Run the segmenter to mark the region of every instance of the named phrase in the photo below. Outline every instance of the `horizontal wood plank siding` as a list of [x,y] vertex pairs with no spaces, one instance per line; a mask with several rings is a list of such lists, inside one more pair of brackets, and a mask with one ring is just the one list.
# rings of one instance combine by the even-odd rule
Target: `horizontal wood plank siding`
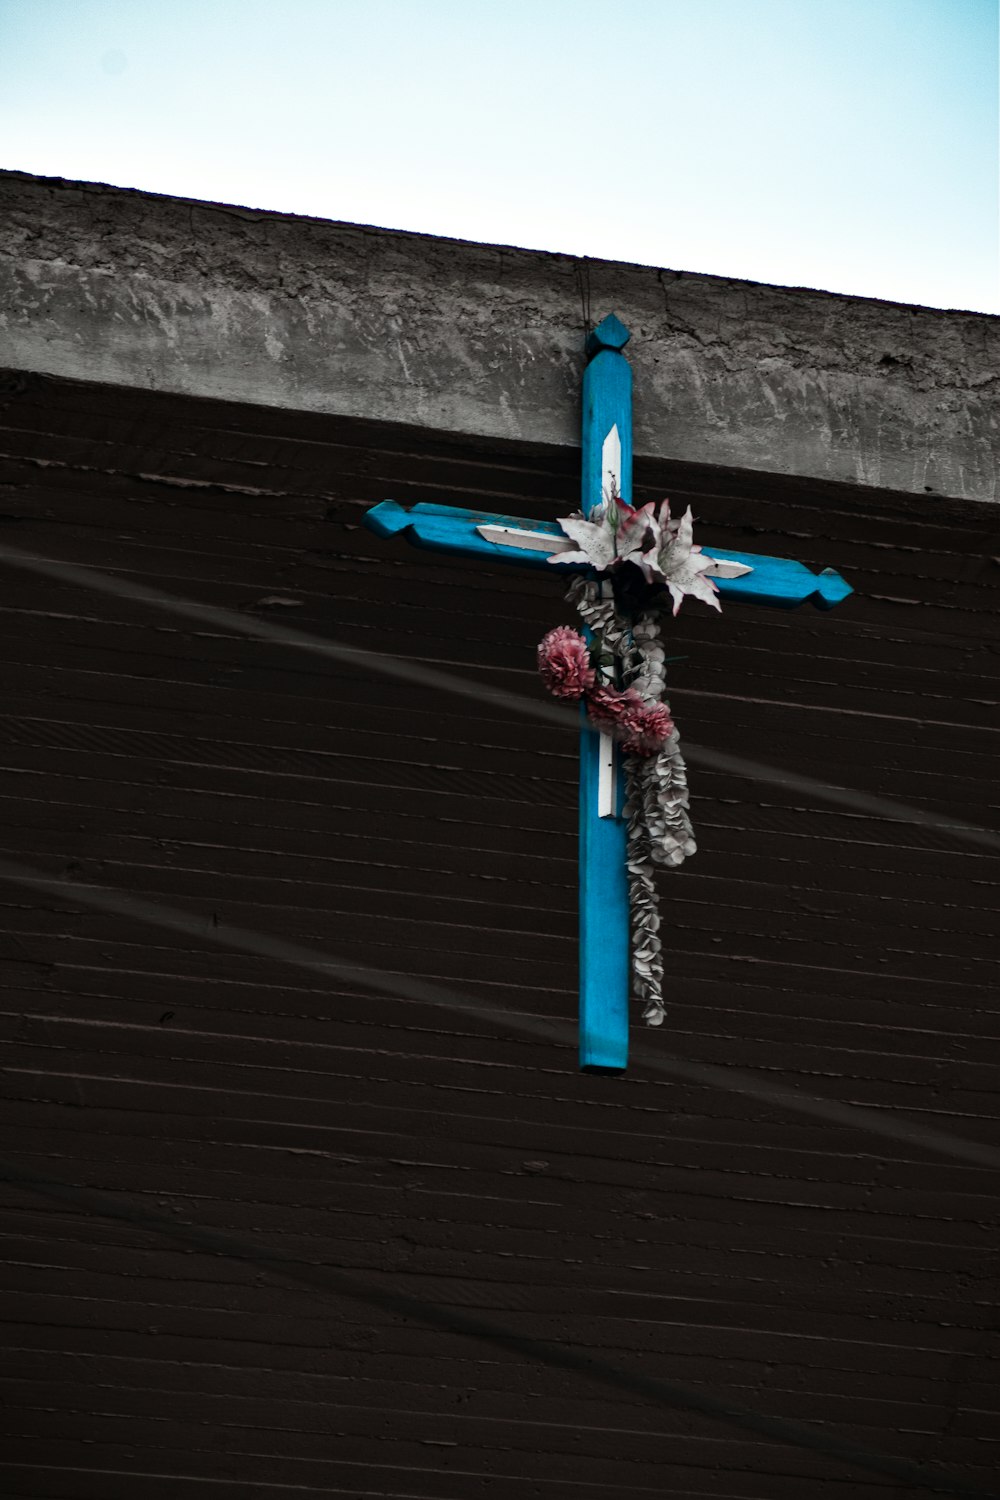
[[[995,520],[984,507],[642,461],[635,495],[693,504],[705,545],[783,555],[842,571],[857,593],[834,612],[683,608],[670,634],[670,699],[690,756],[698,856],[661,880],[668,1013],[621,1079],[576,1071],[576,736],[537,719],[248,639],[1,565],[0,856],[66,878],[58,897],[0,882],[3,1156],[23,1173],[82,1190],[64,1199],[25,1179],[3,1185],[3,1495],[101,1500],[331,1496],[754,1500],[885,1496],[888,1482],[847,1463],[631,1393],[603,1377],[605,1367],[663,1380],[990,1485],[998,1450],[996,1172],[670,1073],[658,1059],[707,1063],[999,1147],[997,954],[1000,845],[962,841],[941,826],[954,818],[997,832],[999,574]],[[576,507],[578,478],[566,454],[443,439],[397,429],[12,375],[0,395],[0,542],[545,701],[533,665],[539,636],[569,618],[559,578],[433,556],[361,528],[364,508],[391,495],[549,518]],[[397,1295],[591,1356],[592,1377],[393,1305]],[[193,932],[172,932],[82,904],[72,882],[101,885],[190,913]],[[224,946],[237,927],[334,954],[350,971],[332,978]],[[470,1002],[462,1011],[365,983],[365,966],[443,986]],[[910,813],[821,800],[796,775],[904,804]],[[779,768],[773,780],[700,762],[697,747]],[[183,1238],[184,1226],[240,1240],[241,1255]],[[306,1281],[273,1268],[271,1251],[297,1260]],[[126,1223],[87,1192],[148,1215]]]

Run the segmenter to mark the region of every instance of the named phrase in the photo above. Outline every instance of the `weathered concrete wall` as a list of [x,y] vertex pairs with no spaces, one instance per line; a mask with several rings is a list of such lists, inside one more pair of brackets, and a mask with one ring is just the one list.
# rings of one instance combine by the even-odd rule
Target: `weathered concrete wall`
[[624,264],[474,244],[207,204],[13,173],[0,173],[0,364],[68,377],[318,412],[393,420],[442,430],[555,444],[575,444],[584,319],[615,310],[633,331],[630,349],[637,377],[636,450],[640,454],[983,500],[999,498],[997,400],[1000,389],[1000,317],[932,310]]

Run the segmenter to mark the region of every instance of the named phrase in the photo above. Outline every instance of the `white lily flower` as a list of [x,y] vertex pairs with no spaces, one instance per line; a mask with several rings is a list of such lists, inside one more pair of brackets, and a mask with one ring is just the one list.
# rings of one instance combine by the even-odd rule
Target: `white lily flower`
[[693,543],[693,516],[690,506],[677,521],[670,521],[669,503],[664,500],[660,514],[661,541],[656,556],[656,571],[666,584],[673,601],[673,614],[677,614],[685,593],[699,598],[716,610],[720,610],[717,588],[706,575],[714,560],[704,555],[700,546]]
[[669,500],[662,501],[658,510],[652,501],[636,509],[623,504],[615,495],[606,495],[589,520],[580,513],[558,520],[563,532],[577,544],[577,549],[552,554],[548,561],[554,564],[588,564],[604,574],[629,561],[638,568],[650,585],[663,584],[670,593],[675,616],[685,595],[696,597],[718,611],[720,607],[717,590],[711,575],[733,577],[750,571],[745,565],[704,555],[701,546],[693,542],[693,518],[690,506],[677,520],[671,518]]
[[615,529],[604,516],[597,522],[585,520],[582,515],[577,514],[566,518],[560,518],[558,523],[565,534],[578,544],[579,550],[559,552],[551,555],[547,561],[556,565],[568,563],[588,563],[601,572],[611,569],[617,558]]

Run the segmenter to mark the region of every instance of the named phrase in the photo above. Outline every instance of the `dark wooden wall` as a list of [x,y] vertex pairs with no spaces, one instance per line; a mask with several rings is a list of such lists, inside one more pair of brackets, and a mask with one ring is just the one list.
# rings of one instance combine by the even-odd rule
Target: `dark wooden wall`
[[[558,730],[0,567],[2,856],[67,878],[59,899],[2,882],[3,1156],[24,1173],[106,1195],[60,1198],[27,1179],[3,1184],[3,1495],[103,1500],[328,1496],[770,1500],[927,1493],[553,1366],[385,1299],[398,1294],[911,1459],[945,1465],[988,1487],[998,1443],[995,1173],[636,1064],[624,1079],[578,1075],[571,1024],[561,1046],[522,1033],[518,1016],[573,1019],[575,987],[575,744]],[[670,1015],[648,1046],[997,1145],[996,853],[934,830],[943,814],[996,827],[998,523],[950,502],[644,464],[639,491],[694,502],[704,540],[841,568],[858,593],[835,613],[683,609],[670,698],[688,740],[909,804],[926,823],[824,804],[788,787],[691,765],[700,854],[663,884]],[[569,619],[556,578],[473,567],[374,539],[358,523],[372,501],[436,499],[550,517],[576,505],[572,457],[425,440],[417,433],[10,376],[2,397],[0,542],[142,580],[160,589],[450,669],[540,700],[533,650],[544,629]],[[238,925],[459,989],[489,1009],[467,1017],[217,946]],[[206,936],[172,933],[81,904],[71,882],[97,883],[183,908]],[[257,1257],[272,1250],[300,1261],[297,1281]],[[226,1243],[184,1238],[185,1225],[230,1236]]]

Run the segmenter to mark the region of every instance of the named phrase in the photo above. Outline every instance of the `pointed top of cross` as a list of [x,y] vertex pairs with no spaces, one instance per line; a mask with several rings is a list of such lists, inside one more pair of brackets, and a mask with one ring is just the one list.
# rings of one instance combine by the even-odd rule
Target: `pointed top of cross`
[[604,318],[588,336],[586,347],[587,354],[592,356],[602,349],[621,350],[628,341],[630,337],[629,329],[612,312]]

